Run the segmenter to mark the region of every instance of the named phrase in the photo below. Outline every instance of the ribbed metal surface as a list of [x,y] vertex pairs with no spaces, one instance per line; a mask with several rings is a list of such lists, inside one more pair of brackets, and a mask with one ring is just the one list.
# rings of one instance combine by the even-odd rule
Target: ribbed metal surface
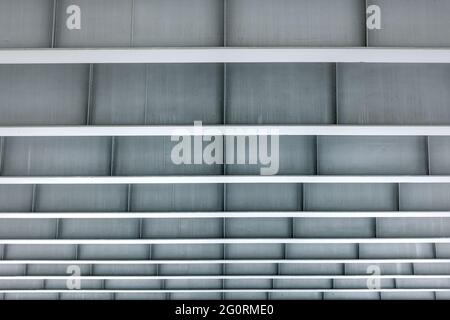
[[[448,1],[318,0],[116,0],[0,0],[0,83],[0,297],[7,299],[450,299],[450,68],[447,63],[448,59],[450,9]],[[215,164],[175,165],[171,160],[170,131],[181,128],[192,130],[194,120],[230,133],[236,126],[280,129],[279,171],[277,176],[261,176],[258,165]],[[365,31],[365,2],[381,6],[383,29]],[[82,15],[81,31],[66,29],[66,7],[78,4]],[[248,51],[240,47],[268,48],[320,47],[322,51]],[[405,47],[394,51],[364,51],[366,47]],[[80,266],[81,278],[69,277],[68,266]],[[66,280],[81,279],[81,290],[70,290]],[[137,51],[146,47],[170,47],[170,51]],[[380,288],[368,288],[367,279],[380,279]],[[76,50],[80,48],[105,48],[104,57],[97,52]],[[17,52],[17,65],[12,48],[50,49]],[[232,47],[242,51],[218,51],[212,47]],[[243,55],[245,63],[226,63]],[[369,271],[378,266],[381,273],[374,278]],[[411,47],[439,47],[424,52]],[[224,144],[220,158],[232,151]],[[359,47],[337,52],[330,48]],[[176,47],[196,47],[199,52]]]

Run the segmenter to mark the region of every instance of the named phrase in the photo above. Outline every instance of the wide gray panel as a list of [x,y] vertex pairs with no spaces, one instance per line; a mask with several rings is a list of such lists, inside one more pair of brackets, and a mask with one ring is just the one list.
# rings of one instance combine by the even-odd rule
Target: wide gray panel
[[76,245],[32,245],[28,244],[24,245],[11,244],[7,245],[4,258],[13,260],[15,259],[19,260],[32,259],[73,259],[76,257]]
[[11,137],[6,139],[4,159],[3,175],[23,176],[34,175],[43,176],[78,175],[91,175],[95,176],[102,175],[109,175],[110,169],[110,137],[105,137]]
[[56,224],[55,220],[47,219],[31,220],[15,219],[10,219],[0,222],[0,238],[5,239],[15,239],[54,238],[55,236]]
[[339,64],[337,73],[338,93],[338,120],[340,124],[450,124],[450,108],[447,107],[450,100],[450,65],[418,64]]
[[427,210],[446,211],[450,210],[450,184],[401,184],[399,189],[400,193],[399,199],[400,201],[400,210],[408,211],[409,210],[421,210],[425,211]]
[[433,244],[359,244],[359,257],[362,259],[377,258],[382,259],[393,258],[397,259],[408,258],[433,258],[434,256]]
[[0,65],[0,125],[50,125],[55,124],[62,125],[73,124],[85,124],[88,95],[88,66],[84,65]]
[[289,63],[275,64],[227,64],[227,102],[226,119],[227,123],[240,124],[321,124],[334,123],[335,119],[334,102],[334,77],[333,64],[293,64]]
[[[58,0],[57,12],[56,37],[56,47],[129,47],[131,43],[132,21],[132,0]],[[66,26],[66,21],[69,16],[66,12],[67,7],[71,5],[78,5],[81,10],[81,29],[77,30],[69,30]]]
[[43,47],[50,47],[52,35],[52,24],[53,0],[2,0],[0,3],[0,48],[20,48]]
[[269,218],[250,219],[240,218],[236,219],[226,219],[226,237],[235,238],[285,238],[290,237],[292,230],[292,224],[290,219],[286,218]]
[[287,257],[293,259],[343,259],[347,258],[350,259],[354,258],[358,258],[358,246],[355,244],[290,244],[287,247]]
[[304,184],[304,210],[307,211],[362,211],[394,211],[398,209],[397,200],[397,186],[392,184]]
[[446,175],[450,174],[450,137],[429,137],[429,148],[430,174],[442,175]]
[[131,211],[209,211],[221,211],[223,207],[223,189],[222,185],[216,184],[190,185],[192,184],[177,184],[175,185],[136,185],[132,187],[131,207]]
[[450,218],[397,218],[393,219],[387,218],[377,218],[377,235],[380,237],[385,237],[389,238],[398,237],[412,238],[417,237],[446,237],[450,236]]
[[246,0],[227,0],[227,45],[232,46],[357,46],[364,45],[365,38],[364,33],[364,2],[359,0]]
[[362,238],[367,237],[374,237],[375,235],[374,220],[365,218],[361,219],[354,218],[350,219],[333,219],[311,218],[296,218],[294,221],[294,236],[302,238],[337,238],[341,237],[343,238],[360,237]]
[[134,0],[133,38],[132,46],[223,46],[223,0],[193,0],[189,1],[179,0]]
[[143,238],[154,238],[158,239],[163,238],[221,238],[223,234],[222,219],[147,219],[143,224]]
[[450,2],[447,0],[386,0],[368,0],[366,4],[370,5],[374,4],[380,6],[381,12],[381,30],[369,30],[369,46],[386,46],[435,47],[450,46],[450,21],[449,17],[450,7]]
[[88,260],[93,259],[109,259],[116,260],[148,259],[150,252],[150,245],[78,245],[78,252],[77,250],[78,259],[82,260],[84,259]]
[[[238,140],[244,137],[228,137],[224,139],[225,154],[234,155],[231,164],[228,164],[229,160],[225,157],[226,163],[226,173],[230,175],[246,174],[249,175],[257,175],[264,174],[264,169],[272,174],[289,175],[308,175],[315,174],[316,170],[316,141],[315,137],[309,136],[278,136],[278,146],[272,147],[275,141],[273,136],[267,136],[267,140],[263,140],[262,136],[252,136],[254,142],[250,142],[250,137],[245,137],[245,164],[238,164],[237,157],[243,154],[239,154],[240,146]],[[257,145],[258,154],[257,155],[257,164],[249,164],[250,147],[253,143]],[[268,164],[262,164],[261,150],[263,141],[267,143],[267,149],[264,156],[270,155],[270,160]],[[271,150],[274,150],[273,155]]]
[[253,211],[257,210],[268,211],[273,211],[277,210],[284,211],[294,211],[301,210],[301,186],[294,184],[230,184],[226,186],[226,207],[228,211]]
[[426,139],[422,137],[358,137],[326,136],[318,138],[318,173],[326,175],[337,175],[341,174],[358,175],[403,175],[401,174],[420,175],[427,174],[427,168]]
[[116,149],[115,169],[114,173],[117,175],[168,175],[185,174],[189,175],[202,174],[208,174],[219,175],[223,172],[222,165],[194,164],[194,142],[191,143],[192,150],[191,155],[191,164],[182,164],[178,165],[173,163],[171,157],[172,148],[180,142],[176,141],[171,141],[171,137],[118,137],[116,140]]
[[146,75],[147,65],[143,64],[100,64],[94,66],[94,85],[92,114],[93,124],[101,125],[114,124],[131,125],[144,124],[145,120],[146,94]]
[[163,244],[161,245],[152,245],[151,251],[151,255],[152,259],[194,259],[222,259],[223,255],[223,245],[212,245],[208,244],[190,245],[169,245]]
[[69,239],[133,239],[139,237],[139,219],[110,219],[106,220],[102,219],[71,219],[63,221],[59,228],[59,237]]
[[26,212],[31,210],[32,202],[32,186],[28,185],[17,185],[13,186],[7,185],[0,185],[0,211],[9,212]]
[[127,187],[120,185],[42,185],[37,187],[36,194],[36,211],[47,212],[117,212],[126,211],[127,207]]
[[218,124],[222,123],[223,106],[223,66],[219,64],[149,64],[147,74],[147,103],[146,124],[188,124],[193,125],[193,121],[201,121],[206,124]]

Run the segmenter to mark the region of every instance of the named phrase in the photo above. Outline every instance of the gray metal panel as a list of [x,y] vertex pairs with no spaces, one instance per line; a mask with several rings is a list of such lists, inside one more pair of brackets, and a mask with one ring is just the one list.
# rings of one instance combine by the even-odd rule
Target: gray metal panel
[[59,237],[69,239],[134,239],[139,237],[139,219],[110,219],[106,220],[102,219],[71,219],[63,222],[59,228]]
[[101,64],[94,67],[94,75],[92,119],[93,124],[99,125],[114,124],[131,125],[144,124],[145,120],[146,92],[146,75],[147,65],[143,64]]
[[190,245],[167,245],[164,244],[160,245],[151,245],[151,257],[154,259],[207,259],[222,259],[223,255],[223,245],[212,245],[208,244]]
[[51,47],[52,30],[52,22],[53,0],[2,0],[0,3],[0,48],[12,48]]
[[85,124],[88,95],[88,66],[84,65],[0,65],[0,125],[46,125],[57,124],[62,125],[73,124]]
[[[56,47],[115,47],[119,46],[126,47],[130,46],[131,42],[132,22],[132,0],[58,0],[56,26]],[[81,10],[81,29],[77,30],[69,30],[66,26],[66,20],[69,16],[66,12],[67,7],[71,5],[78,5]]]
[[319,244],[288,244],[286,250],[287,248],[287,257],[291,259],[343,259],[347,258],[349,259],[358,258],[358,246],[355,244],[329,244],[325,245]]
[[397,186],[390,184],[304,184],[304,210],[309,211],[347,211],[345,210],[356,211],[360,210],[363,211],[393,211],[397,210]]
[[405,211],[412,210],[410,211],[418,210],[416,211],[425,210],[432,210],[441,211],[450,210],[450,184],[402,184],[399,189],[400,193],[399,199],[400,201],[400,209]]
[[292,64],[288,63],[274,64],[227,64],[227,91],[226,122],[236,124],[321,124],[334,123],[335,119],[334,102],[334,77],[333,64]]
[[366,4],[370,5],[374,4],[380,6],[381,12],[381,30],[369,30],[369,46],[385,46],[436,47],[450,46],[450,20],[447,15],[450,11],[450,2],[446,0],[397,0],[393,1],[387,0],[368,0]]
[[394,258],[398,259],[407,258],[433,258],[434,256],[433,244],[359,244],[359,257],[368,259],[369,258],[378,258],[382,259],[387,258]]
[[227,0],[227,45],[232,46],[359,46],[364,45],[364,2],[359,0],[256,0]]
[[[193,160],[191,160],[192,164],[180,165],[174,164],[171,159],[171,154],[172,148],[179,142],[175,141],[171,141],[170,137],[117,137],[116,144],[115,175],[162,175],[167,174],[171,175],[182,174],[213,174],[217,175],[222,173],[222,165],[193,164]],[[192,150],[192,159],[194,159],[194,143],[191,144]]]
[[237,219],[226,219],[226,237],[234,238],[286,238],[290,236],[292,232],[292,227],[290,219],[286,218],[285,219],[275,218],[268,219],[260,218],[255,221],[255,219],[249,219],[239,218]]
[[338,93],[338,120],[340,124],[450,124],[450,109],[447,104],[450,99],[450,65],[412,64],[339,64],[337,73]]
[[[278,171],[274,174],[285,175],[310,175],[315,174],[316,166],[316,141],[315,137],[307,136],[278,136]],[[225,153],[234,154],[233,164],[226,164],[226,173],[232,175],[244,174],[251,175],[261,175],[261,168],[276,168],[275,160],[277,155],[270,153],[272,149],[273,137],[267,136],[267,155],[271,154],[271,162],[267,165],[261,163],[261,156],[258,155],[258,164],[249,164],[248,156],[250,147],[249,137],[246,138],[245,159],[246,164],[237,164],[237,155],[239,151],[239,146],[237,142],[238,138],[234,138],[233,143],[229,145],[226,138],[224,139]],[[261,153],[262,137],[258,137],[258,152]]]
[[326,175],[352,174],[375,175],[390,175],[395,174],[400,175],[404,174],[419,175],[427,174],[426,138],[420,137],[349,137],[327,136],[318,138],[318,173]]
[[189,1],[179,0],[134,0],[134,7],[133,36],[133,46],[223,46],[223,0],[193,0]]
[[301,190],[298,185],[292,184],[232,184],[227,185],[226,194],[226,203],[228,211],[253,211],[257,210],[268,211],[278,210],[285,211],[297,211],[301,206]]
[[31,209],[32,201],[32,186],[28,185],[20,185],[14,186],[0,185],[0,211],[9,212],[26,212]]
[[40,176],[77,175],[108,175],[110,171],[109,161],[110,153],[110,137],[72,137],[12,137],[6,139],[4,159],[3,175],[24,176],[31,176],[35,175]]
[[223,66],[220,64],[149,64],[147,74],[147,103],[146,124],[188,124],[193,125],[194,120],[201,121],[206,124],[218,124],[222,123],[223,91]]
[[413,237],[445,237],[450,235],[450,219],[446,218],[398,218],[392,219],[386,218],[379,218],[377,221],[377,235],[380,237],[385,237],[389,238],[394,237],[406,237],[404,238]]
[[0,238],[5,239],[18,239],[47,238],[51,238],[55,236],[56,223],[54,220],[48,219],[41,219],[37,221],[30,220],[14,219],[9,219],[1,222],[0,225]]
[[19,260],[32,259],[74,259],[76,255],[76,250],[75,246],[71,245],[21,245],[11,244],[6,246],[5,259],[15,259]]
[[443,175],[450,174],[450,138],[446,137],[429,137],[429,147],[430,169],[430,174]]
[[120,185],[42,185],[37,188],[36,197],[36,211],[47,212],[117,212],[126,211],[127,207],[127,187]]
[[142,236],[146,238],[222,238],[222,219],[147,219],[143,224]]
[[78,245],[78,259],[82,260],[84,259],[88,260],[93,259],[113,259],[111,260],[118,259],[116,260],[125,259],[148,259],[150,250],[150,247],[147,245]]
[[296,218],[294,221],[294,236],[302,238],[337,238],[341,237],[345,238],[358,237],[364,238],[365,237],[375,237],[375,221],[372,219],[363,218],[363,219],[354,218],[348,219],[332,219],[310,218]]

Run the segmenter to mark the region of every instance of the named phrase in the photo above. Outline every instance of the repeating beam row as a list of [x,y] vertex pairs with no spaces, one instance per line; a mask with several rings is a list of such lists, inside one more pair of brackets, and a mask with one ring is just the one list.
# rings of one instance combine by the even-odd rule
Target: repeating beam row
[[411,279],[415,280],[420,279],[450,279],[450,275],[437,274],[427,275],[371,275],[364,275],[199,275],[191,276],[187,275],[165,276],[141,276],[120,275],[108,276],[103,275],[95,276],[63,276],[41,275],[32,276],[28,275],[24,276],[0,276],[0,280],[12,280],[16,281],[31,280],[262,280],[266,279],[281,280],[350,280],[373,279]]
[[420,238],[200,238],[152,239],[62,239],[0,239],[0,244],[20,244],[31,245],[35,244],[44,245],[79,244],[93,245],[97,244],[102,245],[118,245],[122,244],[126,245],[141,244],[233,244],[401,244],[450,243],[450,237],[424,237]]
[[23,293],[70,293],[74,294],[87,293],[163,293],[357,293],[390,292],[394,293],[431,292],[450,292],[450,288],[405,288],[393,289],[389,288],[373,289],[353,289],[150,289],[152,290],[144,289],[78,289],[69,290],[71,289],[9,289],[5,290],[1,289],[0,293],[16,293],[14,294]]
[[14,49],[0,50],[0,64],[73,64],[104,63],[263,63],[304,62],[309,63],[330,62],[357,63],[361,62],[370,63],[450,63],[450,49],[442,48],[249,48],[235,47],[233,48],[176,48],[114,49]]
[[221,211],[217,212],[0,212],[0,219],[177,219],[206,218],[450,218],[450,211],[350,211],[345,212],[335,211],[274,211],[270,212],[260,211],[248,212],[236,211],[230,212]]
[[101,265],[162,265],[166,264],[175,265],[179,264],[183,265],[187,264],[191,265],[228,264],[406,264],[450,264],[450,259],[442,259],[436,258],[428,259],[413,258],[409,259],[228,259],[216,260],[212,259],[206,260],[177,260],[173,259],[169,260],[86,260],[46,260],[42,259],[38,260],[0,260],[0,265],[20,265],[27,264],[50,265],[92,265],[96,264]]
[[166,175],[164,176],[4,176],[0,177],[0,184],[24,185],[35,184],[41,185],[48,184],[134,184],[236,184],[243,183],[247,184],[258,183],[450,183],[450,175],[271,175],[217,175],[187,176]]
[[4,126],[0,127],[0,136],[5,137],[18,137],[55,136],[59,137],[78,136],[170,136],[190,135],[192,136],[211,135],[228,135],[232,136],[241,135],[275,135],[288,136],[292,135],[297,136],[450,136],[450,126],[446,125],[438,125],[434,126],[428,125],[406,125],[402,126],[394,125],[206,125],[202,126],[184,125],[178,125],[124,126],[120,125],[114,126],[62,126],[56,125],[54,126]]

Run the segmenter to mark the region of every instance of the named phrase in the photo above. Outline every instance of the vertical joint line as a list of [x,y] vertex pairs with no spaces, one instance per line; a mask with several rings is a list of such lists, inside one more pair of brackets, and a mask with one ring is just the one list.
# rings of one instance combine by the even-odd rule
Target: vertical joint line
[[91,124],[92,102],[93,90],[94,70],[94,66],[95,65],[91,64],[89,66],[89,71],[88,90],[88,97],[86,115],[86,125],[90,125]]
[[339,107],[338,84],[338,65],[337,61],[334,65],[334,87],[335,111],[335,123],[338,124],[339,124]]
[[3,173],[3,163],[4,153],[5,137],[0,137],[0,175],[4,174]]
[[35,212],[36,206],[36,193],[37,185],[34,184],[32,187],[32,191],[31,208],[31,212]]
[[428,135],[426,138],[426,154],[427,160],[426,158],[427,164],[427,174],[430,175],[431,175],[431,163],[430,146],[430,138]]
[[110,154],[110,173],[109,171],[110,176],[114,176],[114,172],[115,158],[115,136],[113,136],[111,137]]
[[148,64],[146,64],[145,67],[145,94],[144,109],[143,119],[144,118],[143,124],[146,125],[147,123],[147,117],[148,99]]
[[54,48],[56,44],[56,24],[57,14],[56,16],[57,10],[57,0],[54,0],[53,3],[52,19],[51,40],[51,48]]
[[315,155],[316,159],[315,164],[315,173],[316,175],[320,175],[319,160],[319,136],[315,136]]
[[369,29],[368,31],[366,20],[367,22],[367,10],[368,4],[367,0],[365,0],[364,3],[365,7],[364,8],[363,19],[364,35],[365,37],[364,42],[365,47],[369,47]]
[[397,185],[397,195],[396,193],[397,199],[396,198],[397,202],[397,211],[401,211],[401,204],[400,199],[401,189],[401,185],[399,182]]
[[227,45],[227,0],[223,0],[223,46],[226,47]]
[[131,18],[130,25],[131,23],[130,30],[130,47],[133,47],[134,43],[134,29],[135,19],[134,15],[135,11],[135,0],[132,0],[131,5]]

